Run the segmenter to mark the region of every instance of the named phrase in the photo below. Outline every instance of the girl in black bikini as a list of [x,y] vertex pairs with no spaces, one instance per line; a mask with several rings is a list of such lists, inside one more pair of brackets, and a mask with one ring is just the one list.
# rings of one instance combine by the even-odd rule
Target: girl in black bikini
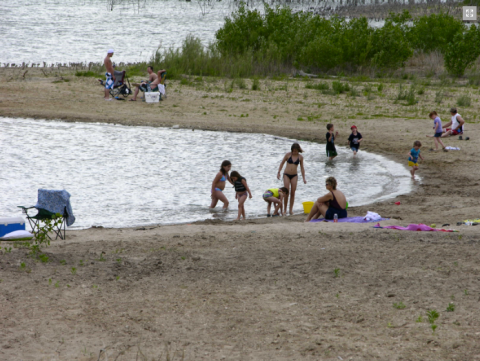
[[291,147],[291,152],[287,153],[286,154],[281,162],[277,176],[278,179],[280,179],[282,168],[286,161],[287,165],[283,174],[284,187],[289,190],[289,194],[286,194],[284,199],[285,205],[285,209],[288,204],[288,199],[290,194],[290,202],[289,211],[290,215],[293,215],[293,208],[295,197],[295,193],[297,186],[298,179],[298,175],[297,168],[300,163],[301,172],[304,184],[308,183],[307,182],[305,176],[303,157],[300,153],[304,152],[298,143],[294,143]]
[[230,177],[234,185],[236,193],[236,198],[239,202],[238,209],[238,216],[236,220],[240,220],[242,216],[244,220],[246,219],[245,212],[244,204],[247,199],[247,196],[249,196],[251,200],[252,195],[245,178],[240,175],[236,170],[230,173]]

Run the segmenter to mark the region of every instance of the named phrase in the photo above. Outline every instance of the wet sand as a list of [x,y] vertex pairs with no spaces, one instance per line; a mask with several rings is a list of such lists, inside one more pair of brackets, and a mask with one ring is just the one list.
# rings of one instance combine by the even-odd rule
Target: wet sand
[[[406,164],[407,154],[414,140],[422,140],[425,161],[420,164],[421,183],[417,182],[412,193],[389,201],[349,209],[350,216],[364,215],[368,209],[393,219],[381,224],[450,223],[459,233],[418,233],[373,229],[371,224],[303,224],[304,216],[234,222],[210,221],[186,225],[145,227],[129,229],[94,229],[68,232],[67,241],[55,241],[45,250],[49,263],[35,262],[25,249],[14,248],[8,253],[2,248],[14,246],[2,241],[0,255],[0,360],[98,360],[135,360],[190,360],[468,360],[480,359],[478,303],[479,297],[479,240],[477,227],[455,226],[462,219],[480,217],[477,155],[479,132],[477,122],[479,90],[455,85],[444,86],[445,96],[440,106],[433,101],[440,86],[433,79],[430,85],[419,83],[425,90],[415,106],[406,106],[404,101],[395,101],[399,84],[384,78],[384,91],[376,91],[379,81],[351,83],[360,91],[358,97],[324,95],[314,89],[306,89],[304,79],[261,80],[261,91],[242,89],[236,85],[229,93],[230,79],[189,79],[191,86],[169,81],[168,98],[159,104],[119,101],[105,102],[95,78],[78,79],[68,71],[30,69],[23,79],[24,69],[0,69],[0,116],[60,119],[67,121],[104,122],[132,125],[168,126],[177,125],[183,128],[267,133],[291,138],[323,142],[327,122],[333,122],[340,134],[337,144],[343,143],[354,123],[366,140],[361,147]],[[462,147],[460,151],[428,152],[433,142],[424,136],[433,132],[427,113],[435,108],[444,122],[448,121],[448,110],[462,93],[471,95],[472,105],[458,110],[466,120],[468,142],[448,137],[445,145]],[[426,313],[430,308],[440,312],[433,334]],[[450,302],[456,306],[453,312],[445,311]]]

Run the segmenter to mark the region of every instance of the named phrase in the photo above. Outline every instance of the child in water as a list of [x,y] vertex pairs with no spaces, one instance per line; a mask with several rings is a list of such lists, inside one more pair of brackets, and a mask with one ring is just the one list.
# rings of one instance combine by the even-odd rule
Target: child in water
[[418,159],[419,157],[422,161],[424,160],[421,154],[420,153],[420,148],[422,145],[420,141],[415,141],[412,148],[409,153],[409,161],[408,163],[409,167],[413,167],[412,168],[410,172],[413,180],[415,177],[415,171],[419,169],[418,164]]
[[244,220],[246,219],[245,214],[244,204],[246,200],[248,195],[251,200],[252,195],[245,178],[240,175],[237,171],[231,171],[230,178],[235,188],[236,194],[236,198],[239,202],[238,207],[238,216],[236,220],[240,220],[242,215]]
[[326,138],[327,142],[326,147],[326,153],[328,158],[329,156],[329,160],[333,160],[337,155],[336,148],[334,142],[336,137],[338,136],[338,131],[337,133],[336,131],[334,135],[334,125],[332,124],[327,124],[327,128],[328,132],[326,134]]
[[[273,216],[279,216],[278,212],[279,210],[283,217],[286,213],[287,204],[283,202],[284,197],[289,195],[289,191],[286,187],[279,188],[271,188],[265,191],[263,195],[263,199],[268,203],[267,210],[267,217],[271,216],[270,212],[272,203],[275,203],[275,210]],[[284,210],[282,210],[282,205],[284,206]]]
[[231,166],[231,162],[225,159],[222,163],[220,170],[215,177],[212,183],[211,194],[212,202],[209,208],[215,208],[219,200],[224,203],[223,209],[225,210],[228,208],[229,202],[225,195],[223,193],[225,186],[227,180],[233,184],[230,178],[229,173]]
[[357,127],[353,124],[351,128],[352,132],[348,139],[348,142],[353,153],[354,157],[355,157],[359,150],[360,144],[363,139],[362,135],[357,131]]

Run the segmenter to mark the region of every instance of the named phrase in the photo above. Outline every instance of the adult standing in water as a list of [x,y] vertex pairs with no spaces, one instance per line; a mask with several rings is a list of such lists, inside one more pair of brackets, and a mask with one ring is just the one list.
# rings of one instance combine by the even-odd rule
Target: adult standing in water
[[108,101],[109,101],[113,100],[109,98],[109,91],[113,88],[115,81],[113,65],[111,59],[114,53],[114,49],[109,49],[107,53],[107,55],[104,60],[104,64],[106,69],[106,74],[105,72],[106,79],[104,87],[105,87],[105,92],[104,99]]
[[293,207],[295,199],[295,194],[297,186],[298,178],[298,166],[300,163],[301,172],[304,184],[308,183],[307,182],[305,176],[303,157],[300,153],[304,153],[302,149],[298,143],[294,143],[291,147],[291,152],[286,153],[280,165],[278,173],[276,178],[280,179],[281,174],[280,174],[284,164],[287,163],[283,176],[284,187],[290,191],[284,196],[285,210],[288,204],[289,194],[290,198],[289,214],[293,216]]
[[223,209],[225,210],[228,208],[229,202],[225,195],[222,193],[225,187],[226,181],[228,181],[233,184],[230,178],[229,173],[231,169],[231,162],[227,160],[222,162],[219,172],[216,175],[212,183],[211,191],[211,195],[212,201],[210,208],[215,208],[219,200],[224,203]]

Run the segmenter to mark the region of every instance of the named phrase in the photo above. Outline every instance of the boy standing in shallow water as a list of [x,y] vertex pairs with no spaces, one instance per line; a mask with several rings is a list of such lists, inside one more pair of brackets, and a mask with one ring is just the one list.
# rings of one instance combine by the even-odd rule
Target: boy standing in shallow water
[[334,142],[335,139],[338,135],[338,131],[337,133],[336,131],[334,135],[334,126],[333,124],[327,124],[327,128],[328,132],[326,134],[326,138],[327,142],[326,147],[326,153],[328,158],[329,156],[329,160],[333,160],[337,155],[336,148]]
[[354,157],[355,157],[359,150],[360,144],[363,139],[361,134],[357,131],[357,127],[353,124],[351,128],[352,132],[348,139],[348,142],[353,153]]
[[410,171],[413,180],[415,177],[415,171],[419,169],[418,164],[418,159],[419,157],[422,161],[424,160],[421,154],[420,153],[420,148],[422,145],[420,141],[415,141],[412,148],[409,153],[409,161],[408,163],[409,167],[413,167]]

